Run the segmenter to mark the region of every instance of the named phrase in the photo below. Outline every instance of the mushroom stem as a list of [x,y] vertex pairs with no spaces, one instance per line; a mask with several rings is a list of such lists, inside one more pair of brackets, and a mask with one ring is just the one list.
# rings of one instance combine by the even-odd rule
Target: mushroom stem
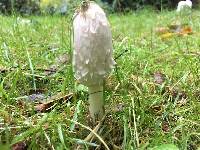
[[88,87],[89,95],[89,108],[90,114],[94,122],[97,120],[101,119],[103,116],[105,112],[104,107],[103,89],[103,86],[102,85],[98,85],[96,86],[92,86]]

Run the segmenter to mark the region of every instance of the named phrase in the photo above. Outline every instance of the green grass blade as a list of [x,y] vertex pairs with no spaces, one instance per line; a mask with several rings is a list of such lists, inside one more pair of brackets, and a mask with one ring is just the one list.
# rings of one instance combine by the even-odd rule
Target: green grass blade
[[80,112],[80,106],[82,101],[80,101],[82,100],[78,101],[75,111],[73,118],[73,121],[70,127],[70,130],[73,131],[75,127],[75,122],[79,121],[78,120],[78,115]]

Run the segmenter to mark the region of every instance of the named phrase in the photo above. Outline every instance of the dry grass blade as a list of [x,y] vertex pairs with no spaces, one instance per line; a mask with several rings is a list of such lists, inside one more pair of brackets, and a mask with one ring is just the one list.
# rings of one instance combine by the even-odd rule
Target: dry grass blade
[[134,130],[135,138],[137,146],[138,149],[139,147],[140,144],[139,143],[139,138],[137,128],[136,118],[135,109],[135,103],[133,98],[131,98],[132,102],[133,112],[134,126]]
[[[106,150],[110,150],[108,146],[105,142],[97,133],[100,128],[100,127],[105,119],[106,115],[104,115],[104,116],[97,126],[93,129],[91,129],[91,128],[80,123],[69,119],[66,119],[74,123],[79,125],[88,130],[91,132],[84,140],[84,141],[88,142],[89,141],[95,136],[98,138],[101,143],[105,146]],[[76,149],[80,149],[80,145],[79,147]]]
[[[102,124],[105,119],[106,115],[104,115],[104,116],[98,124],[99,125],[95,125],[97,126],[92,130],[97,133],[100,128]],[[90,141],[94,136],[95,135],[91,132],[84,140],[86,141]]]
[[[105,119],[106,115],[104,115],[104,116],[101,120],[96,126],[93,130],[94,131],[92,132],[82,141],[89,142],[94,138],[94,133],[93,132],[95,132],[97,133],[100,128],[102,124]],[[77,150],[79,150],[81,148],[80,144],[77,148]]]

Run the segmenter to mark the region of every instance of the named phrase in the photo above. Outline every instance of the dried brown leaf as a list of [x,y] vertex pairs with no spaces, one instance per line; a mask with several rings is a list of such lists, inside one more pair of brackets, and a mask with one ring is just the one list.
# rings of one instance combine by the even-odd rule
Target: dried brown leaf
[[163,105],[161,104],[157,105],[154,105],[150,107],[153,112],[158,115],[161,115],[163,111]]
[[165,33],[160,36],[162,40],[171,39],[173,37],[174,37],[175,34],[170,32],[166,32],[168,33]]
[[191,27],[187,26],[182,28],[181,29],[179,33],[179,35],[184,35],[182,36],[186,35],[194,33],[193,32]]
[[165,79],[165,75],[164,74],[160,72],[156,72],[155,74],[154,72],[154,81],[156,84],[160,84],[164,83]]
[[114,108],[114,112],[120,112],[124,111],[125,107],[125,104],[121,103],[117,104]]
[[169,132],[170,130],[170,126],[168,122],[167,121],[163,121],[162,124],[162,130],[165,132]]
[[27,150],[27,146],[25,142],[19,142],[13,145],[12,146],[12,150]]
[[53,96],[48,99],[46,103],[39,104],[35,106],[35,110],[38,112],[45,112],[50,111],[52,106],[56,103],[61,103],[69,101],[73,98],[73,94],[71,93],[66,95],[62,93],[58,93],[58,94]]

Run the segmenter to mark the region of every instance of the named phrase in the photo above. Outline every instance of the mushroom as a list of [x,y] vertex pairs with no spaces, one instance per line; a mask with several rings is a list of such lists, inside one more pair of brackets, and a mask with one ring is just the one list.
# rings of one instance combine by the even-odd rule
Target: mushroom
[[74,40],[73,44],[74,48],[73,57],[73,63],[72,61],[75,77],[79,82],[88,87],[89,97],[89,109],[91,117],[95,121],[102,118],[104,114],[104,103],[103,88],[103,84],[104,80],[114,68],[115,62],[113,58],[112,36],[109,23],[103,10],[103,9],[94,2],[90,1],[83,1],[81,6],[74,18],[73,23]]
[[177,10],[175,11],[179,12],[186,8],[192,8],[192,1],[191,0],[187,0],[185,1],[181,1],[178,3]]

